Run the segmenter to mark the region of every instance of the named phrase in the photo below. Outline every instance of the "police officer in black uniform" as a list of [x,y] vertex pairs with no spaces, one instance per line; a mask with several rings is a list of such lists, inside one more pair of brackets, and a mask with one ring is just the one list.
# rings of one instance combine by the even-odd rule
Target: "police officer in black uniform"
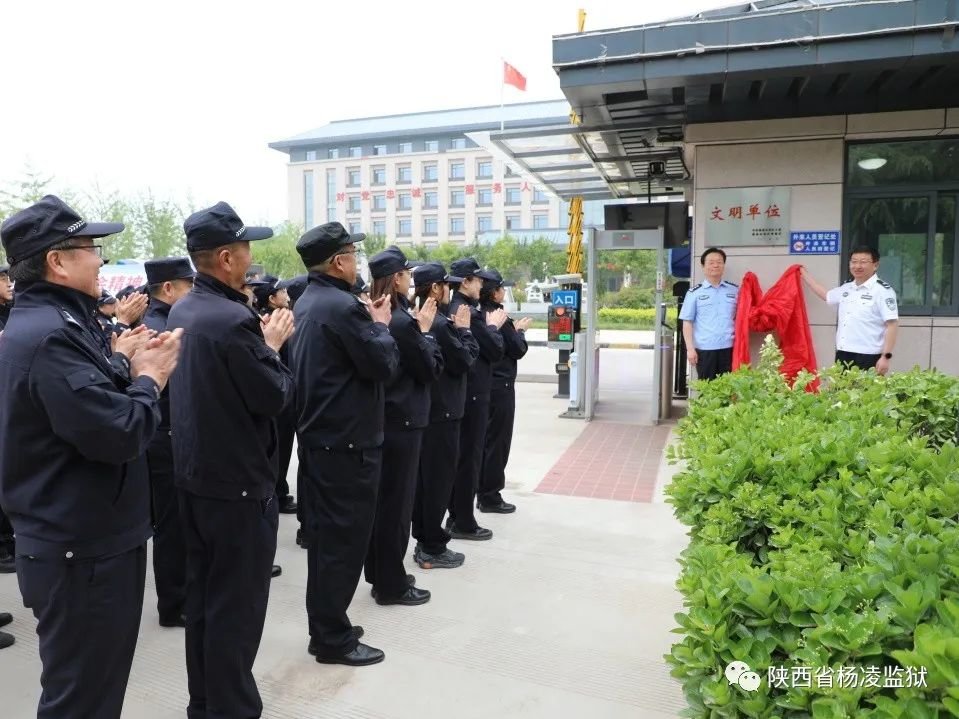
[[423,433],[429,421],[430,387],[443,371],[444,362],[441,349],[431,332],[437,309],[435,299],[426,299],[414,315],[408,299],[411,278],[406,257],[398,247],[392,246],[370,258],[369,265],[373,281],[371,300],[387,297],[393,312],[388,328],[399,349],[400,363],[386,386],[384,436],[382,466],[372,539],[365,563],[366,580],[373,585],[373,597],[379,605],[397,604],[409,606],[424,604],[430,599],[430,592],[410,585],[403,563],[408,546]]
[[[489,421],[487,429],[483,466],[477,496],[477,507],[481,512],[506,514],[515,512],[516,506],[504,501],[501,493],[505,486],[505,470],[509,457],[515,417],[515,383],[517,375],[517,362],[525,356],[528,350],[525,334],[531,320],[526,317],[515,322],[509,317],[501,328],[504,345],[504,356],[492,366],[492,386],[490,394]],[[495,269],[487,270],[496,279],[484,280],[480,300],[481,310],[488,313],[504,309],[503,302],[506,287],[512,287],[513,283],[504,281],[501,274]]]
[[474,258],[463,258],[452,263],[451,270],[454,275],[464,279],[454,292],[450,304],[450,311],[453,316],[463,304],[470,306],[471,330],[480,347],[480,355],[469,369],[464,414],[461,426],[459,454],[448,520],[446,528],[453,538],[471,540],[489,540],[492,536],[492,531],[477,524],[473,507],[481,473],[489,411],[489,400],[492,381],[492,365],[504,356],[504,343],[500,329],[507,320],[507,313],[501,309],[488,314],[479,308],[479,296],[483,281],[497,279],[493,275],[481,269]]
[[309,650],[318,662],[363,666],[383,661],[384,652],[359,642],[363,630],[352,626],[346,613],[355,593],[370,540],[375,511],[384,436],[384,385],[398,368],[398,348],[388,329],[392,314],[386,296],[367,306],[350,292],[357,274],[356,243],[366,237],[361,233],[351,235],[340,223],[332,222],[310,229],[299,240],[296,248],[309,272],[309,286],[295,304],[297,330],[293,340],[293,362],[297,383],[298,436],[304,455],[303,499],[306,503],[304,532],[308,545],[307,608],[310,636]]
[[37,714],[39,719],[119,719],[137,639],[145,585],[146,541],[150,537],[149,486],[145,452],[160,423],[159,397],[178,359],[179,333],[156,336],[130,355],[129,376],[120,376],[103,352],[94,315],[99,294],[98,275],[102,262],[93,239],[123,231],[118,223],[87,223],[59,198],[48,196],[4,221],[0,233],[17,287],[17,301],[0,342],[0,498],[17,534],[17,571],[22,598],[37,618],[42,690]]
[[222,202],[190,215],[184,223],[188,250],[197,272],[193,290],[171,308],[167,326],[185,329],[180,368],[171,383],[172,440],[181,518],[187,551],[186,656],[190,702],[186,713],[190,719],[221,717],[260,717],[262,704],[252,672],[264,625],[277,535],[278,519],[276,498],[277,444],[275,419],[294,398],[292,374],[279,359],[278,351],[293,332],[292,314],[279,310],[265,322],[248,306],[242,289],[251,260],[250,242],[273,236],[269,227],[247,227],[228,204]]
[[[8,519],[0,506],[0,573],[15,573],[15,545],[13,529]],[[9,278],[9,264],[0,264],[0,331],[2,331],[6,323],[13,304],[13,286]],[[0,636],[0,646],[4,640]],[[12,635],[8,635],[12,640]]]
[[[154,535],[152,556],[160,626],[166,627],[182,627],[186,588],[186,554],[174,480],[169,392],[168,387],[161,396],[160,405],[162,421],[158,432],[148,448],[147,457],[150,475]],[[171,257],[147,261],[144,265],[150,301],[142,322],[151,330],[160,333],[165,332],[171,307],[191,291],[195,272],[187,257]]]
[[459,452],[461,425],[465,405],[467,373],[479,354],[479,346],[470,329],[471,313],[469,304],[461,304],[454,318],[448,315],[451,283],[461,283],[463,278],[448,275],[444,267],[438,262],[425,263],[414,271],[415,295],[421,305],[429,299],[436,301],[439,307],[431,332],[440,346],[444,357],[444,370],[436,382],[431,385],[430,423],[424,435],[412,523],[412,533],[417,542],[413,558],[422,569],[455,568],[463,564],[466,555],[448,549],[449,535],[443,527],[443,520],[450,502]]
[[[277,419],[277,425],[279,445],[278,460],[278,478],[276,492],[279,504],[279,513],[284,514],[296,514],[298,510],[297,503],[291,494],[287,477],[294,444],[296,421],[295,401]],[[266,275],[262,278],[262,284],[253,287],[255,302],[255,309],[263,316],[269,315],[279,309],[289,309],[289,296],[285,285],[276,276]],[[280,358],[287,367],[291,368],[290,359],[291,344],[286,342],[280,351]]]
[[97,301],[97,308],[96,319],[100,328],[104,340],[108,345],[116,333],[115,322],[114,318],[116,313],[117,301],[116,297],[111,294],[106,290],[102,290]]

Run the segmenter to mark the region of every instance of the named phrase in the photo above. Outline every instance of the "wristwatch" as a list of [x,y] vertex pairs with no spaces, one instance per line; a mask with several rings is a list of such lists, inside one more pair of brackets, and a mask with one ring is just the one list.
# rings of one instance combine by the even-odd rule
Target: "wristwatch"
[[882,355],[884,359],[890,359],[893,357],[892,353],[887,352]]

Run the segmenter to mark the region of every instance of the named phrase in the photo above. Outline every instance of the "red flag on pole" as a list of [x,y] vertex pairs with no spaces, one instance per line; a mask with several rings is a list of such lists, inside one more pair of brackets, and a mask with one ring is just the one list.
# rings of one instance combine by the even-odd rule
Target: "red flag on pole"
[[504,83],[511,85],[524,92],[526,88],[526,79],[515,67],[504,61]]

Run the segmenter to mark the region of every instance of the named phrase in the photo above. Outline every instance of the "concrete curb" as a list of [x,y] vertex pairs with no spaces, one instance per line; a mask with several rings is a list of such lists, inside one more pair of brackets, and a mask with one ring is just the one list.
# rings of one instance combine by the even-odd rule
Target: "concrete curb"
[[[600,349],[638,349],[649,350],[654,349],[654,345],[642,343],[627,343],[605,342],[600,342],[598,345]],[[547,347],[548,343],[544,340],[526,340],[529,347]]]

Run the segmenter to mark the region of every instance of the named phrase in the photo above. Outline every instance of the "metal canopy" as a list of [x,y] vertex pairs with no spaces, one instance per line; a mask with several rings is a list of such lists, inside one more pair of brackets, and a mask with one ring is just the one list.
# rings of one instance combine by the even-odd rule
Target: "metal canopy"
[[[959,105],[959,3],[949,0],[761,0],[662,23],[553,37],[553,63],[563,91],[585,126],[565,129],[582,153],[564,158],[564,162],[590,161],[596,169],[592,179],[606,182],[610,197],[645,196],[651,161],[666,162],[665,177],[652,179],[652,195],[677,193],[689,176],[681,150],[687,124],[949,107]],[[502,133],[491,138],[509,154],[533,166],[544,156],[525,154],[518,137]]]

